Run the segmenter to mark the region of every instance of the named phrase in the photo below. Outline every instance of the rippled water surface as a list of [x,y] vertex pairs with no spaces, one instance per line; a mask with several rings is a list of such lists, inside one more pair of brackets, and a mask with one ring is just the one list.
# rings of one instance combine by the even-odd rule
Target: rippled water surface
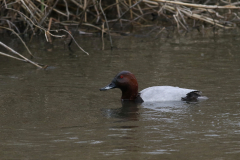
[[[113,37],[114,48],[111,52],[109,48],[109,41],[105,41],[105,50],[101,51],[101,38],[93,36],[83,36],[77,40],[84,49],[89,52],[90,56],[85,55],[73,44],[72,48],[75,52],[70,55],[68,50],[64,49],[62,43],[56,42],[52,51],[45,49],[44,39],[36,39],[28,45],[37,58],[32,60],[51,66],[44,70],[40,70],[31,65],[0,56],[0,151],[1,159],[100,159],[177,159],[181,160],[192,159],[213,159],[217,160],[239,159],[240,153],[240,39],[237,31],[216,35],[190,34],[154,39],[155,37],[138,35]],[[135,74],[139,84],[139,90],[156,85],[168,85],[200,90],[210,99],[196,103],[175,102],[161,103],[144,103],[139,105],[130,103],[121,103],[120,98],[121,94],[120,90],[115,89],[100,93],[99,88],[107,85],[118,72],[123,70],[128,70]],[[24,55],[28,55],[20,42],[12,39],[6,42]]]

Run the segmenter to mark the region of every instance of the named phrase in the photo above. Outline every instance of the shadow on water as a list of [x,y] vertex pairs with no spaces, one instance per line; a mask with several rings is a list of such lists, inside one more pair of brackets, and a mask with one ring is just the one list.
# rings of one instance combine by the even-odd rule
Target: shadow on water
[[122,106],[121,108],[113,109],[103,109],[101,110],[103,115],[108,118],[117,118],[122,120],[123,121],[138,121],[139,116],[140,112],[139,114],[139,108],[140,104],[130,101],[123,101],[121,102]]

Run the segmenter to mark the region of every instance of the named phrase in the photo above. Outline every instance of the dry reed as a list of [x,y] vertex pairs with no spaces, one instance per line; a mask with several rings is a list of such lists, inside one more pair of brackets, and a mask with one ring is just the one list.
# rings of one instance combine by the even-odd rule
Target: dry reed
[[[71,44],[70,41],[74,41],[77,45],[84,53],[89,54],[81,48],[72,35],[71,29],[87,28],[91,28],[91,32],[101,32],[103,44],[103,50],[104,48],[104,34],[108,34],[111,45],[111,49],[113,47],[111,35],[114,27],[118,24],[122,27],[127,24],[138,25],[152,24],[152,20],[162,17],[166,18],[174,26],[179,30],[181,28],[188,31],[195,27],[200,27],[204,28],[208,27],[230,29],[236,27],[240,21],[239,12],[240,6],[240,2],[229,3],[232,1],[216,1],[215,4],[211,1],[207,0],[202,4],[193,4],[192,1],[182,0],[168,1],[170,0],[103,0],[105,1],[97,0],[19,0],[0,0],[0,29],[5,29],[9,30],[18,36],[31,55],[32,55],[30,51],[25,44],[25,42],[20,38],[20,34],[28,33],[32,34],[32,38],[37,32],[43,32],[48,42],[52,43],[51,37],[58,37],[56,38],[68,37],[65,43]],[[167,27],[158,22],[157,36]],[[24,30],[17,25],[19,21],[25,22]],[[69,35],[60,35],[61,31],[65,32]],[[31,62],[28,60],[24,59],[24,61]],[[1,55],[6,55],[1,52]]]

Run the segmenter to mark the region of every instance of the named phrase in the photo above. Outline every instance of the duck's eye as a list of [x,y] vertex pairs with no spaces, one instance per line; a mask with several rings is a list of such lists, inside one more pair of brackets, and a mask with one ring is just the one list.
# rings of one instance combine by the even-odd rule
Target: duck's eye
[[120,78],[123,78],[123,75],[120,75]]

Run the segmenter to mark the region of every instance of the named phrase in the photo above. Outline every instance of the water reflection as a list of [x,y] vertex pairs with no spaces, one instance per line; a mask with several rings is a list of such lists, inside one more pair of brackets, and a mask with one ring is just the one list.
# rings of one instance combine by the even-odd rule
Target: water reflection
[[[113,126],[110,126],[110,128],[119,129],[127,129],[139,127],[139,125],[131,125],[126,122],[136,121],[140,121],[140,123],[144,122],[145,121],[150,123],[152,122],[157,123],[161,123],[175,126],[176,128],[179,124],[179,121],[184,121],[187,116],[188,118],[190,113],[191,115],[193,111],[194,112],[201,113],[201,111],[199,107],[203,102],[195,102],[187,103],[182,101],[176,102],[159,102],[145,103],[147,102],[141,103],[141,104],[130,101],[125,101],[121,103],[122,106],[118,108],[101,109],[103,116],[108,118],[109,119],[115,119],[114,124]],[[152,125],[148,126],[144,127],[148,127],[152,128]],[[159,128],[155,126],[154,126],[153,128]]]
[[193,102],[177,101],[172,101],[168,102],[145,102],[141,104],[144,108],[160,112],[165,112],[180,113],[184,112],[187,107],[191,106],[198,105],[199,102]]
[[139,115],[139,108],[140,104],[138,103],[136,103],[132,101],[122,101],[122,106],[120,108],[114,109],[116,108],[112,109],[102,109],[102,112],[105,117],[112,118],[117,118],[127,121],[125,120],[130,121],[138,121]]

